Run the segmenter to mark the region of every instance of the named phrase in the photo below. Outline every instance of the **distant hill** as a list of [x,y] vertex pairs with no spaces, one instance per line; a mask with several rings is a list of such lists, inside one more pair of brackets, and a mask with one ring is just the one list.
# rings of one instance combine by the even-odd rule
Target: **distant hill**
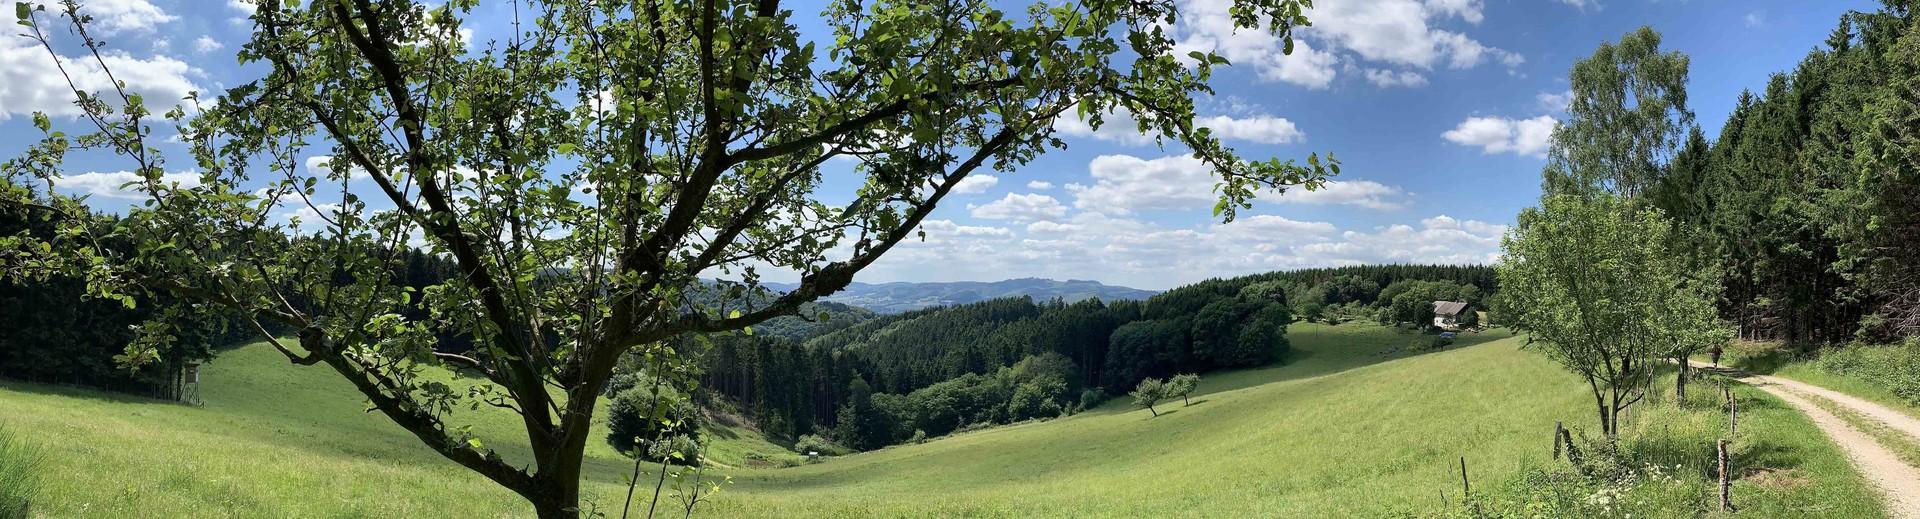
[[[861,307],[883,314],[900,313],[929,307],[965,304],[993,299],[1026,296],[1040,302],[1058,298],[1070,303],[1092,298],[1104,301],[1139,300],[1155,295],[1156,291],[1108,285],[1092,280],[1057,280],[1034,278],[1023,278],[989,282],[899,282],[872,284],[855,282],[843,291],[820,300]],[[764,282],[768,289],[782,291],[792,290],[797,284]]]

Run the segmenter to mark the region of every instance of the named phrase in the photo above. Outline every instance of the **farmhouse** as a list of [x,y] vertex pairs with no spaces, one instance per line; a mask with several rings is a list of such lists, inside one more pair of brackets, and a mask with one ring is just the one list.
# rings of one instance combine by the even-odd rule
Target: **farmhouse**
[[1450,301],[1433,301],[1433,308],[1434,316],[1433,327],[1449,330],[1456,330],[1471,323],[1474,311],[1469,303]]

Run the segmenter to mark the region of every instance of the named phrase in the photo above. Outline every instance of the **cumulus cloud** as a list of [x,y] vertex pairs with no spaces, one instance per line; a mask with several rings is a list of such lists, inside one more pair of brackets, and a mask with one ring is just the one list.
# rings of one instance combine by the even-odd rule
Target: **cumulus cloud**
[[1481,147],[1486,154],[1509,153],[1538,157],[1544,157],[1557,122],[1552,116],[1542,115],[1528,119],[1515,119],[1500,117],[1469,117],[1454,128],[1441,134],[1443,138],[1456,144]]
[[1569,107],[1573,98],[1573,94],[1570,89],[1559,93],[1555,93],[1543,92],[1536,94],[1536,100],[1540,109],[1550,112],[1558,113],[1566,111]]
[[1363,73],[1369,81],[1377,86],[1384,88],[1399,86],[1408,87],[1417,87],[1424,86],[1429,83],[1424,76],[1416,72],[1404,70],[1400,71],[1395,71],[1380,69],[1368,69]]
[[[82,114],[74,102],[74,94],[64,78],[57,71],[55,61],[46,51],[24,38],[12,38],[0,44],[0,122],[14,115],[29,115],[37,110],[52,116],[76,116]],[[108,51],[101,58],[119,79],[125,82],[129,91],[143,96],[148,107],[155,112],[163,112],[173,107],[190,92],[199,90],[190,77],[204,76],[203,72],[179,60],[164,56],[141,59],[122,52]],[[105,99],[117,100],[117,95],[104,95],[115,86],[92,56],[83,58],[62,56],[60,60],[78,88],[86,91],[102,93]]]
[[257,3],[253,0],[227,0],[227,6],[231,9],[249,14],[254,13],[257,9]]
[[1420,227],[1401,224],[1388,226],[1371,232],[1346,231],[1336,240],[1305,246],[1300,251],[1304,256],[1321,258],[1345,264],[1372,263],[1483,264],[1499,262],[1499,241],[1507,226],[1476,221],[1461,221],[1442,215],[1422,220]]
[[[78,195],[85,195],[97,198],[131,200],[144,199],[150,195],[144,191],[143,185],[126,186],[130,183],[139,182],[144,179],[138,174],[128,171],[92,172],[60,177],[54,181],[54,186],[58,189]],[[182,188],[191,188],[200,186],[200,174],[188,172],[163,173],[159,182],[166,185]]]
[[223,48],[223,44],[206,35],[202,35],[193,41],[193,49],[196,54],[204,54],[219,50]]
[[1355,180],[1351,181],[1329,181],[1320,189],[1311,191],[1297,187],[1289,189],[1275,200],[1284,203],[1296,203],[1330,205],[1350,205],[1379,210],[1389,210],[1402,208],[1406,204],[1404,191],[1400,188],[1366,180]]
[[971,207],[971,215],[977,218],[997,220],[1009,220],[1022,222],[1060,218],[1066,214],[1066,207],[1053,197],[1036,193],[1022,194],[1008,193],[1005,197],[993,202]]
[[931,220],[922,222],[920,229],[926,236],[928,240],[947,239],[958,237],[989,238],[1007,239],[1013,237],[1013,232],[1009,229],[1000,227],[959,225],[950,220]]
[[1212,129],[1212,133],[1215,138],[1269,144],[1286,144],[1304,138],[1304,133],[1299,130],[1295,124],[1285,118],[1263,115],[1241,118],[1220,115],[1216,116],[1197,118],[1194,122],[1196,126]]
[[[110,35],[126,32],[150,32],[161,25],[175,21],[179,18],[168,13],[147,0],[89,0],[81,3],[81,14],[93,17],[88,27],[99,34]],[[48,14],[64,12],[58,0],[33,0],[29,2],[44,6]]]
[[1210,207],[1218,199],[1212,192],[1214,181],[1207,166],[1197,159],[1184,155],[1148,160],[1128,155],[1104,155],[1094,158],[1088,166],[1094,185],[1067,184],[1066,189],[1075,196],[1074,206],[1079,209],[1117,214],[1126,214],[1142,210],[1199,208]]
[[1746,14],[1743,19],[1746,26],[1750,28],[1761,28],[1767,26],[1766,11],[1757,11]]
[[[1194,122],[1197,127],[1211,128],[1214,137],[1224,140],[1271,144],[1284,144],[1303,139],[1305,134],[1292,122],[1286,118],[1263,114],[1252,114],[1244,117],[1225,115],[1197,117]],[[1159,134],[1155,132],[1140,133],[1137,121],[1125,110],[1116,110],[1102,116],[1102,125],[1096,130],[1089,121],[1069,114],[1055,119],[1054,130],[1067,136],[1086,137],[1136,146],[1154,143]]]
[[1085,278],[1093,272],[1104,282],[1149,288],[1166,288],[1210,278],[1299,268],[1392,262],[1483,264],[1499,261],[1499,242],[1506,225],[1437,215],[1412,222],[1365,229],[1343,229],[1330,222],[1297,219],[1275,214],[1246,215],[1230,223],[1205,223],[1193,226],[1177,226],[1095,211],[1076,211],[1064,217],[1036,220],[1014,228],[966,226],[942,219],[925,223],[926,239],[905,242],[861,275],[872,281],[994,279],[1032,276],[1062,279]]
[[998,183],[999,179],[995,176],[987,174],[972,174],[964,178],[957,184],[953,187],[952,192],[958,194],[976,194],[984,192]]
[[[1283,54],[1280,40],[1264,30],[1238,29],[1233,25],[1229,0],[1184,0],[1180,2],[1181,18],[1173,27],[1179,55],[1190,51],[1215,52],[1236,64],[1250,64],[1263,79],[1289,83],[1313,89],[1328,88],[1342,65],[1380,64],[1429,70],[1439,65],[1460,70],[1494,62],[1513,69],[1525,61],[1521,54],[1485,45],[1465,34],[1437,27],[1454,19],[1476,25],[1485,19],[1481,0],[1361,0],[1319,3],[1305,13],[1314,25],[1298,28],[1294,55]],[[1387,86],[1417,86],[1410,75],[1367,72],[1367,80]]]
[[1601,8],[1599,0],[1556,0],[1560,3],[1572,6],[1582,11],[1592,8],[1597,11]]
[[1054,186],[1051,182],[1036,180],[1027,183],[1026,185],[1029,189],[1036,190],[1044,190],[1053,188]]
[[[334,157],[322,155],[307,158],[303,163],[309,174],[325,178],[331,174]],[[349,166],[348,172],[351,180],[357,180],[370,177],[366,171],[356,166]]]

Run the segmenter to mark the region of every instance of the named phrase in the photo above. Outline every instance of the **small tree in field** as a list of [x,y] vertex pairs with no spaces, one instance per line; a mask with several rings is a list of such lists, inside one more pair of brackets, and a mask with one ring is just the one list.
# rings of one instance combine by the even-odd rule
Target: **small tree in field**
[[1517,227],[1502,241],[1506,259],[1497,271],[1511,313],[1509,323],[1527,332],[1548,356],[1586,379],[1594,396],[1602,429],[1609,437],[1617,436],[1619,413],[1644,397],[1658,363],[1677,347],[1691,347],[1729,332],[1718,323],[1710,287],[1686,275],[1686,259],[1670,250],[1669,226],[1655,210],[1634,211],[1618,197],[1603,194],[1590,197],[1559,195],[1545,197],[1540,208],[1529,208],[1520,214]]
[[1142,381],[1129,395],[1133,397],[1135,406],[1148,408],[1155,418],[1158,415],[1155,405],[1168,397],[1168,389],[1165,383],[1157,378],[1149,378]]
[[1201,378],[1196,374],[1180,374],[1172,377],[1166,383],[1168,397],[1177,396],[1183,400],[1183,405],[1190,405],[1189,397],[1196,388]]
[[[86,92],[71,78],[86,133],[69,135],[36,113],[44,139],[0,169],[0,208],[54,224],[58,239],[0,235],[0,275],[26,283],[61,275],[88,280],[90,295],[133,302],[128,293],[165,293],[186,305],[215,305],[236,312],[294,364],[324,366],[349,382],[380,412],[438,453],[527,499],[542,519],[580,516],[583,461],[599,401],[619,361],[638,350],[649,373],[678,373],[698,359],[669,345],[682,336],[740,331],[845,288],[858,273],[911,236],[954,187],[982,169],[1011,171],[1064,144],[1052,134],[1057,117],[1127,111],[1141,130],[1186,148],[1218,177],[1215,214],[1228,221],[1258,193],[1325,182],[1336,161],[1245,160],[1196,122],[1195,103],[1222,57],[1178,51],[1164,26],[1178,18],[1177,2],[1096,0],[1007,10],[981,0],[848,0],[815,8],[825,34],[803,34],[791,8],[775,0],[530,0],[480,7],[481,0],[256,1],[253,35],[236,56],[258,79],[241,81],[210,102],[155,115],[140,95],[117,83],[104,92]],[[106,150],[126,160],[144,199],[99,236],[88,200],[54,192],[67,153]],[[485,404],[519,415],[529,456],[508,461],[450,416]],[[1308,0],[1235,0],[1235,25],[1289,42]],[[53,54],[49,22],[64,15],[101,72],[113,72],[73,1],[54,15],[24,1],[15,7],[21,32]],[[460,274],[418,293],[395,285],[392,274],[410,247],[451,259]],[[821,202],[822,163],[852,160],[859,190],[835,204]],[[174,126],[196,173],[170,173],[155,120]],[[421,375],[433,364],[461,366],[486,378],[469,391]],[[135,366],[172,339],[156,319],[124,357]],[[797,286],[784,294],[760,294],[761,268],[797,274]],[[477,32],[463,23],[475,8],[513,16]],[[436,349],[438,336],[472,336],[473,350],[457,354]],[[406,319],[408,305],[425,305],[433,319]],[[308,215],[298,222],[272,217],[297,210]],[[463,34],[495,34],[504,39],[471,41]],[[130,254],[100,244],[133,243]],[[292,329],[296,342],[267,332]]]

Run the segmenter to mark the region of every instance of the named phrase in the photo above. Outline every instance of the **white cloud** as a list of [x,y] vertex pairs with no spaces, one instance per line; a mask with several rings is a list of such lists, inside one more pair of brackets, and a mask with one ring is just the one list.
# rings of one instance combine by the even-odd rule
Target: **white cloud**
[[1075,196],[1074,207],[1084,210],[1121,214],[1142,210],[1200,208],[1209,207],[1218,199],[1211,191],[1214,183],[1209,167],[1197,159],[1183,155],[1147,160],[1127,155],[1105,155],[1094,158],[1088,165],[1094,185],[1067,184],[1066,189]]
[[952,192],[958,194],[976,194],[984,192],[998,183],[999,179],[995,176],[987,174],[972,174],[964,178],[957,184],[953,187]]
[[[1264,30],[1234,28],[1228,0],[1181,0],[1179,21],[1173,26],[1177,56],[1191,51],[1216,52],[1237,65],[1251,65],[1263,79],[1285,82],[1313,89],[1328,88],[1341,64],[1375,63],[1429,70],[1440,65],[1460,69],[1495,61],[1512,69],[1525,61],[1519,54],[1483,44],[1461,33],[1438,28],[1438,24],[1455,19],[1476,25],[1485,19],[1481,0],[1356,0],[1320,3],[1305,13],[1313,26],[1296,28],[1295,54],[1283,55],[1280,40]],[[1370,73],[1368,79],[1379,85],[1387,77]],[[1396,85],[1403,85],[1412,78],[1395,75]]]
[[[14,115],[28,115],[38,110],[54,116],[80,116],[72,90],[56,69],[54,60],[47,52],[24,38],[12,38],[0,43],[0,122]],[[126,83],[129,91],[143,96],[149,109],[157,113],[169,110],[190,92],[199,90],[189,76],[204,76],[203,72],[177,59],[161,56],[144,59],[135,58],[123,52],[104,52],[102,58],[117,78]],[[102,94],[105,99],[117,100],[118,96],[111,94],[113,83],[92,57],[63,57],[59,58],[79,89]]]
[[959,225],[950,220],[930,220],[922,222],[920,229],[925,233],[928,240],[947,239],[958,237],[991,238],[1007,239],[1013,236],[1012,231],[1006,228],[999,227]]
[[1096,272],[1103,282],[1148,288],[1166,288],[1207,278],[1311,267],[1391,262],[1458,263],[1490,263],[1499,259],[1499,239],[1507,226],[1440,215],[1411,224],[1388,225],[1370,230],[1344,230],[1329,222],[1300,220],[1273,214],[1246,215],[1230,223],[1209,223],[1188,227],[1172,227],[1154,222],[1090,211],[1079,211],[1065,218],[1032,221],[1020,230],[989,227],[970,230],[946,220],[926,223],[927,239],[906,242],[861,275],[868,281],[994,279],[1031,276],[1081,280]]
[[1557,121],[1551,116],[1544,115],[1528,119],[1513,119],[1501,117],[1469,117],[1453,129],[1443,133],[1443,138],[1457,144],[1481,147],[1486,154],[1507,153],[1544,157]]
[[1746,26],[1750,28],[1760,28],[1767,25],[1766,18],[1767,14],[1765,10],[1747,13],[1743,19]]
[[[1243,117],[1224,115],[1197,117],[1193,123],[1198,127],[1212,128],[1214,138],[1231,141],[1239,141],[1269,144],[1284,144],[1304,139],[1304,134],[1291,120],[1271,115],[1257,114]],[[1153,144],[1159,134],[1155,132],[1141,133],[1136,119],[1126,110],[1116,110],[1103,116],[1100,128],[1096,131],[1088,121],[1069,114],[1056,118],[1054,125],[1055,131],[1068,136],[1085,137],[1136,146]]]
[[254,13],[257,9],[257,5],[254,0],[227,0],[227,6],[231,9],[249,14]]
[[1409,70],[1396,71],[1381,69],[1368,69],[1363,73],[1367,79],[1375,85],[1384,88],[1400,86],[1409,87],[1418,87],[1427,85],[1428,81],[1423,75]]
[[[308,157],[304,162],[308,174],[324,178],[331,174],[331,163],[335,157],[323,155]],[[356,166],[349,166],[350,180],[357,180],[366,178],[370,176],[366,171]]]
[[[167,13],[147,0],[88,0],[81,3],[81,13],[93,18],[88,28],[102,35],[110,35],[126,32],[150,32],[159,26],[177,20],[178,17]],[[31,0],[34,4],[44,5],[48,14],[64,12],[58,0]]]
[[1217,116],[1197,118],[1194,122],[1196,126],[1213,129],[1213,136],[1223,140],[1234,140],[1268,144],[1285,144],[1304,138],[1304,133],[1299,130],[1294,123],[1284,118],[1267,115],[1262,115],[1240,118],[1221,115]]
[[[54,181],[55,188],[77,194],[100,198],[131,200],[143,199],[149,196],[142,185],[126,186],[130,183],[143,181],[141,176],[128,170],[115,172],[92,172],[60,177]],[[191,188],[200,186],[200,174],[187,172],[162,174],[160,181],[166,185],[183,188]]]
[[1400,188],[1366,180],[1353,180],[1351,181],[1330,181],[1319,189],[1310,191],[1299,187],[1290,188],[1274,201],[1285,203],[1296,203],[1330,205],[1350,205],[1379,210],[1389,210],[1403,208],[1407,203],[1403,200],[1405,193]]
[[1236,28],[1229,10],[1230,2],[1214,0],[1182,0],[1179,5],[1180,17],[1172,33],[1178,42],[1174,54],[1183,56],[1192,51],[1215,52],[1238,66],[1252,66],[1262,79],[1284,82],[1315,89],[1326,89],[1335,77],[1340,58],[1309,41],[1297,40],[1292,55],[1283,54],[1281,40],[1265,30]]
[[1556,0],[1560,3],[1575,7],[1583,12],[1589,8],[1598,11],[1601,7],[1599,0]]
[[1422,220],[1420,228],[1407,225],[1391,225],[1371,233],[1348,231],[1342,233],[1339,240],[1310,245],[1300,249],[1302,255],[1321,259],[1332,264],[1386,263],[1465,264],[1493,263],[1499,261],[1499,241],[1507,226],[1476,221],[1461,221],[1442,215]]
[[1051,189],[1055,186],[1051,182],[1036,180],[1026,183],[1027,188],[1034,190],[1044,190]]
[[1024,194],[1009,193],[999,200],[982,205],[972,207],[971,215],[977,218],[998,220],[1029,221],[1056,219],[1066,215],[1066,207],[1050,196],[1036,193]]
[[1536,94],[1536,100],[1540,108],[1549,112],[1553,112],[1557,113],[1566,111],[1570,107],[1573,97],[1571,90],[1567,90],[1560,93],[1555,93],[1543,92]]
[[207,35],[203,35],[193,40],[193,48],[195,53],[200,54],[204,54],[219,50],[224,47],[221,43]]
[[1085,228],[1080,225],[1041,220],[1030,223],[1026,228],[1028,235],[1046,235],[1069,234],[1077,232]]

